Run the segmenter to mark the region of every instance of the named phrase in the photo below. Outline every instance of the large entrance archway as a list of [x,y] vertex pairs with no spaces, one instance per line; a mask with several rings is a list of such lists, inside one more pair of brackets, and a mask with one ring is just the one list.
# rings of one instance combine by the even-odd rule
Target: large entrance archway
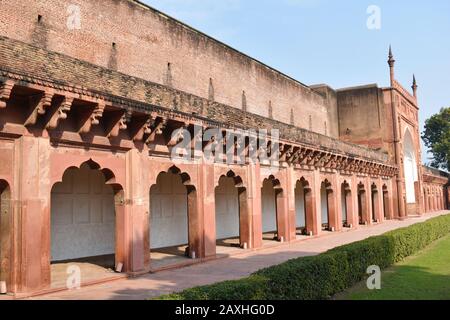
[[194,232],[195,228],[190,228],[190,223],[194,223],[197,210],[196,205],[196,191],[194,187],[189,184],[190,178],[187,174],[181,173],[178,168],[173,167],[167,172],[161,172],[158,176],[155,184],[150,189],[150,227],[149,229],[151,269],[156,270],[181,263],[190,258],[195,259],[200,257],[199,252],[195,252],[195,235],[191,233]]
[[12,241],[12,225],[11,194],[9,184],[4,180],[0,180],[0,294],[4,294],[11,291],[11,271],[12,265],[11,257]]
[[247,233],[249,226],[248,218],[247,191],[240,176],[236,175],[233,171],[229,171],[226,175],[221,176],[215,189],[215,206],[216,254],[221,255],[227,255],[237,250],[246,249],[250,248],[249,238]]
[[409,129],[406,129],[403,143],[404,165],[404,175],[405,181],[406,199],[408,214],[412,214],[417,213],[416,202],[416,191],[418,180],[418,171],[416,158],[416,154],[413,139],[411,133]]
[[296,182],[295,195],[296,223],[297,235],[314,235],[314,218],[313,203],[312,190],[310,186],[308,181],[304,178],[303,178]]
[[108,169],[101,170],[99,165],[92,161],[88,161],[79,168],[70,168],[65,171],[62,181],[54,185],[51,192],[51,242],[50,246],[51,258],[51,287],[66,287],[67,268],[75,265],[80,268],[81,282],[87,282],[113,276],[116,269],[120,272],[124,262],[116,258],[116,239],[122,236],[121,232],[117,226],[117,208],[123,205],[123,192],[121,187],[112,183],[114,176]]

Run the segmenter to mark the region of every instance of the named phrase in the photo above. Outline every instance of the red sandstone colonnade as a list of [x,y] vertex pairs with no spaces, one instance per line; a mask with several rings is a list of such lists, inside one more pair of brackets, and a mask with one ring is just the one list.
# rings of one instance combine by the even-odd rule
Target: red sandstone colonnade
[[[223,183],[228,184],[225,200],[233,210],[225,212],[233,217],[233,236],[239,237],[239,247],[251,249],[262,247],[263,223],[263,202],[271,200],[276,214],[276,228],[277,240],[291,241],[296,239],[297,227],[308,235],[320,235],[322,231],[322,208],[326,208],[329,228],[339,232],[347,220],[347,227],[358,228],[356,211],[359,193],[371,182],[370,177],[361,178],[355,175],[341,176],[337,173],[322,175],[318,169],[282,168],[275,176],[261,172],[267,170],[258,163],[235,167],[202,163],[173,163],[169,158],[151,157],[135,150],[114,153],[97,150],[87,150],[62,145],[55,148],[44,138],[22,137],[13,143],[15,152],[9,153],[15,164],[25,162],[27,166],[13,168],[22,171],[19,180],[1,179],[1,207],[9,210],[9,215],[2,215],[0,228],[3,241],[0,253],[3,262],[1,276],[7,283],[8,291],[17,293],[36,292],[50,287],[52,276],[51,261],[89,259],[91,255],[112,255],[114,266],[122,265],[122,272],[134,274],[148,272],[152,267],[152,253],[167,245],[187,245],[188,258],[202,259],[215,257],[223,221],[217,218],[219,212],[216,208],[222,200],[217,200],[218,189]],[[20,247],[9,245],[11,227],[8,222],[14,219],[13,213],[22,212],[22,220],[17,222],[15,232],[22,231],[23,239]],[[180,219],[169,220],[168,225],[156,219],[171,210],[154,209],[168,204],[182,209],[171,211],[175,217],[179,212]],[[173,232],[181,234],[180,241],[151,244],[163,240],[158,235]],[[64,229],[74,224],[89,224],[67,238]],[[326,207],[322,206],[321,188],[325,187]],[[386,195],[385,207],[392,208],[392,198]],[[270,198],[264,199],[268,194],[263,193],[264,183],[271,192]],[[386,191],[391,189],[391,181],[385,179]],[[10,277],[19,272],[15,265],[21,268],[20,277]],[[370,217],[364,208],[364,217]],[[23,193],[13,194],[21,188]],[[355,181],[361,181],[358,189]],[[96,236],[92,230],[100,230]]]

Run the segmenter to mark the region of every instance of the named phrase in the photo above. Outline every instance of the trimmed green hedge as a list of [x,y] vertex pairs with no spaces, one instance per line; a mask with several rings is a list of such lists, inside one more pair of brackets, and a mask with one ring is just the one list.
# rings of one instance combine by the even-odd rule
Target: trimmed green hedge
[[211,285],[186,290],[180,293],[165,296],[158,298],[166,300],[306,300],[328,299],[332,296],[354,285],[367,277],[366,271],[369,266],[376,265],[383,269],[401,261],[405,258],[416,253],[438,239],[450,234],[450,215],[446,215],[404,228],[386,233],[386,234],[336,248],[317,256],[293,259],[280,265],[261,270],[246,278],[234,281],[228,281]]

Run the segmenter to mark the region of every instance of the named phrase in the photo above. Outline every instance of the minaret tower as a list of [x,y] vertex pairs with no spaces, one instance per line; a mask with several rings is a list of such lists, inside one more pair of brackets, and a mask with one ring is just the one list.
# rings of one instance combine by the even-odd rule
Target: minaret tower
[[418,86],[416,80],[415,75],[413,75],[413,81],[412,88],[414,97],[417,99],[417,92]]
[[390,45],[389,48],[389,57],[388,62],[390,70],[390,76],[391,86],[392,88],[394,84],[395,74],[395,62],[396,62],[393,55],[392,51],[392,47]]

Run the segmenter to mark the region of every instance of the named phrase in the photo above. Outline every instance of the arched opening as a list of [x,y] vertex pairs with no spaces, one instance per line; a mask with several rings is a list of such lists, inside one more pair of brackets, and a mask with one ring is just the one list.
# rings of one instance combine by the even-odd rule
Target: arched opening
[[427,190],[424,187],[424,209],[425,213],[427,213],[429,209],[428,208]]
[[112,273],[124,263],[116,250],[118,238],[122,236],[118,227],[118,212],[123,206],[123,193],[120,186],[106,183],[113,179],[113,174],[107,170],[100,170],[99,166],[92,161],[88,161],[79,168],[70,168],[65,171],[62,181],[54,185],[51,191],[51,287],[66,287],[67,271],[70,266],[75,265],[79,267],[81,272],[81,281],[86,282],[111,277]]
[[372,218],[372,222],[376,223],[380,222],[380,216],[379,193],[376,184],[372,184],[371,189],[371,201],[372,215],[371,220]]
[[383,214],[385,219],[387,220],[391,219],[391,215],[389,203],[389,196],[388,187],[385,185],[383,185]]
[[314,229],[313,225],[314,221],[313,210],[313,200],[311,187],[306,179],[302,178],[301,180],[297,181],[295,191],[295,198],[296,220],[297,235],[311,235],[314,233]]
[[427,195],[428,207],[428,212],[432,212],[433,211],[432,198],[432,191],[429,187]]
[[280,182],[272,176],[264,180],[261,192],[262,210],[262,220],[263,240],[268,241],[282,241],[279,236],[278,223],[278,200],[282,195],[282,190],[280,186]]
[[418,181],[418,172],[415,149],[413,139],[409,129],[406,129],[405,135],[403,143],[404,165],[404,173],[405,183],[407,210],[408,208],[408,214],[416,213],[417,209],[414,205],[416,204],[416,185]]
[[334,214],[333,203],[333,190],[331,184],[326,179],[321,185],[321,211],[322,231],[335,231],[334,229],[335,227],[332,222],[333,212]]
[[343,227],[350,228],[354,227],[353,226],[352,216],[353,216],[352,212],[353,207],[352,203],[351,190],[349,183],[345,181],[341,186],[341,205],[342,219],[342,223]]
[[246,189],[243,187],[241,178],[237,176],[231,171],[225,176],[220,177],[218,185],[215,190],[215,202],[216,224],[216,250],[217,254],[221,254],[230,253],[230,248],[248,248],[249,245],[243,237],[241,230],[241,220],[244,219],[246,208]]
[[367,216],[367,210],[368,210],[367,206],[366,197],[366,193],[365,188],[363,183],[358,184],[358,210],[359,224],[361,225],[365,225],[368,223]]
[[11,272],[12,262],[11,258],[12,250],[12,223],[11,196],[9,184],[4,180],[0,180],[0,290],[0,294],[6,293],[11,291]]
[[150,225],[149,232],[151,265],[152,269],[156,269],[179,263],[188,258],[197,258],[198,256],[190,245],[189,225],[192,212],[195,208],[195,203],[190,205],[189,197],[196,197],[195,189],[189,187],[185,184],[189,179],[188,175],[183,175],[178,169],[174,167],[167,172],[163,172],[158,175],[156,182],[150,189]]

